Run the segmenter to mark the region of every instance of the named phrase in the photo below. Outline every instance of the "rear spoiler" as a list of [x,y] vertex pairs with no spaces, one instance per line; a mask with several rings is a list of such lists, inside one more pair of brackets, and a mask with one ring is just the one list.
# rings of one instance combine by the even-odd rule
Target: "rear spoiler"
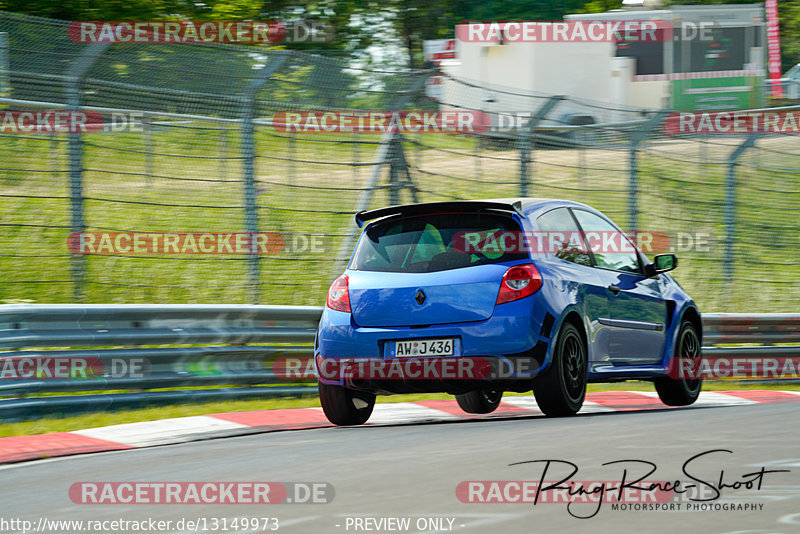
[[363,210],[356,213],[355,220],[360,229],[368,221],[380,218],[397,215],[410,216],[438,212],[464,212],[488,210],[497,210],[517,213],[521,216],[523,215],[521,209],[522,205],[521,201],[506,202],[500,201],[486,201],[477,200],[473,201],[452,201],[412,204],[393,206],[371,210]]

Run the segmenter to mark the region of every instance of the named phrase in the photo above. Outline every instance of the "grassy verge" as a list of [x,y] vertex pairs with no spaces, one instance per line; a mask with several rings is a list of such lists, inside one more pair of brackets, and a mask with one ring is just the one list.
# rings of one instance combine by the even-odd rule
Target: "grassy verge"
[[[181,405],[105,413],[90,414],[73,417],[32,421],[0,425],[0,437],[20,436],[58,432],[65,432],[97,427],[120,424],[208,414],[245,411],[320,407],[319,400],[315,397],[282,399],[234,401]],[[800,384],[763,384],[731,383],[723,381],[704,382],[704,391],[721,391],[741,389],[760,389],[800,391]],[[651,383],[636,381],[628,381],[623,383],[611,384],[589,384],[588,392],[613,391],[654,391]],[[381,396],[377,401],[383,403],[404,402],[426,400],[453,399],[452,395],[442,394],[418,394],[410,395]],[[531,393],[506,393],[505,396],[529,395]]]

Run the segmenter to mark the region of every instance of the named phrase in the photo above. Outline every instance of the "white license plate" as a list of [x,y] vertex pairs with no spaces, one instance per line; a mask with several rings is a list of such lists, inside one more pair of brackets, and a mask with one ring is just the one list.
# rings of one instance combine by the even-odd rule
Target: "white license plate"
[[454,355],[454,338],[443,338],[441,339],[430,339],[403,341],[394,342],[394,346],[390,356],[399,357],[447,356]]

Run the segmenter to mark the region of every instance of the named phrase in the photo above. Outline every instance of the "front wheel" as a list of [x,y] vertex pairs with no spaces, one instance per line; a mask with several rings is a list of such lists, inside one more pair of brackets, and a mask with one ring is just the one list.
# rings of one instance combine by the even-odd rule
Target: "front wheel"
[[501,401],[503,391],[497,390],[478,390],[456,395],[456,399],[459,406],[462,410],[468,413],[479,414],[487,414],[496,410]]
[[[667,377],[654,380],[655,388],[662,402],[669,406],[685,406],[693,404],[697,399],[700,393],[702,385],[702,379],[679,379]],[[697,360],[701,359],[701,345],[698,333],[693,324],[685,320],[681,325],[673,358]]]
[[332,423],[339,426],[350,426],[364,424],[369,418],[373,410],[376,398],[375,394],[348,389],[341,386],[319,383],[318,387],[320,402],[327,419]]
[[573,415],[579,411],[584,401],[587,382],[587,352],[586,345],[580,332],[576,326],[570,323],[565,323],[558,334],[553,359],[549,367],[535,378],[533,392],[538,405],[544,414],[551,417],[568,416]]

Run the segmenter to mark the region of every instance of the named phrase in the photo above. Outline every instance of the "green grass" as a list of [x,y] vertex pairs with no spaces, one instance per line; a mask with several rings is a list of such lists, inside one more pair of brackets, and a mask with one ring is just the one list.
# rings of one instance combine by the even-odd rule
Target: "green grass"
[[[699,140],[664,139],[646,143],[639,157],[639,229],[670,233],[703,231],[712,237],[710,250],[677,250],[682,260],[675,276],[704,311],[751,312],[794,311],[800,270],[792,251],[800,247],[795,214],[800,208],[796,141],[785,137],[760,140],[757,148],[744,154],[737,169],[735,279],[731,287],[724,283],[725,194],[726,158],[741,140],[712,138],[707,145]],[[140,133],[85,135],[84,179],[85,217],[89,231],[118,230],[154,232],[243,231],[246,226],[238,129],[215,131],[219,124],[194,122],[191,129],[162,127],[155,130],[150,141]],[[307,233],[323,236],[321,251],[285,252],[260,259],[259,303],[319,305],[334,275],[348,234],[353,231],[352,215],[373,168],[349,164],[373,162],[379,135],[305,134],[295,138],[261,127],[256,134],[256,165],[258,220],[260,230],[290,234]],[[4,227],[0,235],[0,301],[20,300],[45,303],[73,301],[72,259],[66,245],[70,224],[69,177],[65,136],[18,138],[0,135],[4,163],[0,167],[0,219]],[[240,255],[149,257],[86,256],[85,301],[108,303],[251,303],[247,258]],[[428,134],[410,137],[425,146],[406,143],[404,151],[422,201],[515,196],[519,194],[519,153],[512,147],[486,149],[465,136]],[[536,148],[531,153],[528,195],[579,200],[603,210],[624,227],[628,227],[628,150],[623,138],[610,136],[591,150]],[[384,169],[370,203],[371,208],[389,203],[388,172]],[[411,197],[404,189],[399,200],[407,203]],[[149,157],[143,153],[148,147],[160,155]],[[759,291],[739,290],[757,283]],[[190,207],[157,205],[184,204]]]
[[[73,417],[42,419],[33,421],[5,424],[0,424],[0,437],[31,435],[58,432],[65,432],[111,425],[219,413],[298,408],[320,407],[318,397],[314,397],[215,402],[100,413],[82,415]],[[722,391],[744,389],[790,390],[795,391],[800,390],[800,384],[765,384],[717,381],[706,381],[703,387],[703,391]],[[652,384],[638,381],[628,381],[623,383],[609,384],[588,384],[588,392],[613,391],[654,391]],[[384,403],[453,399],[453,395],[443,394],[426,394],[379,396],[377,402]],[[528,393],[506,393],[505,396],[523,396],[532,394]]]

